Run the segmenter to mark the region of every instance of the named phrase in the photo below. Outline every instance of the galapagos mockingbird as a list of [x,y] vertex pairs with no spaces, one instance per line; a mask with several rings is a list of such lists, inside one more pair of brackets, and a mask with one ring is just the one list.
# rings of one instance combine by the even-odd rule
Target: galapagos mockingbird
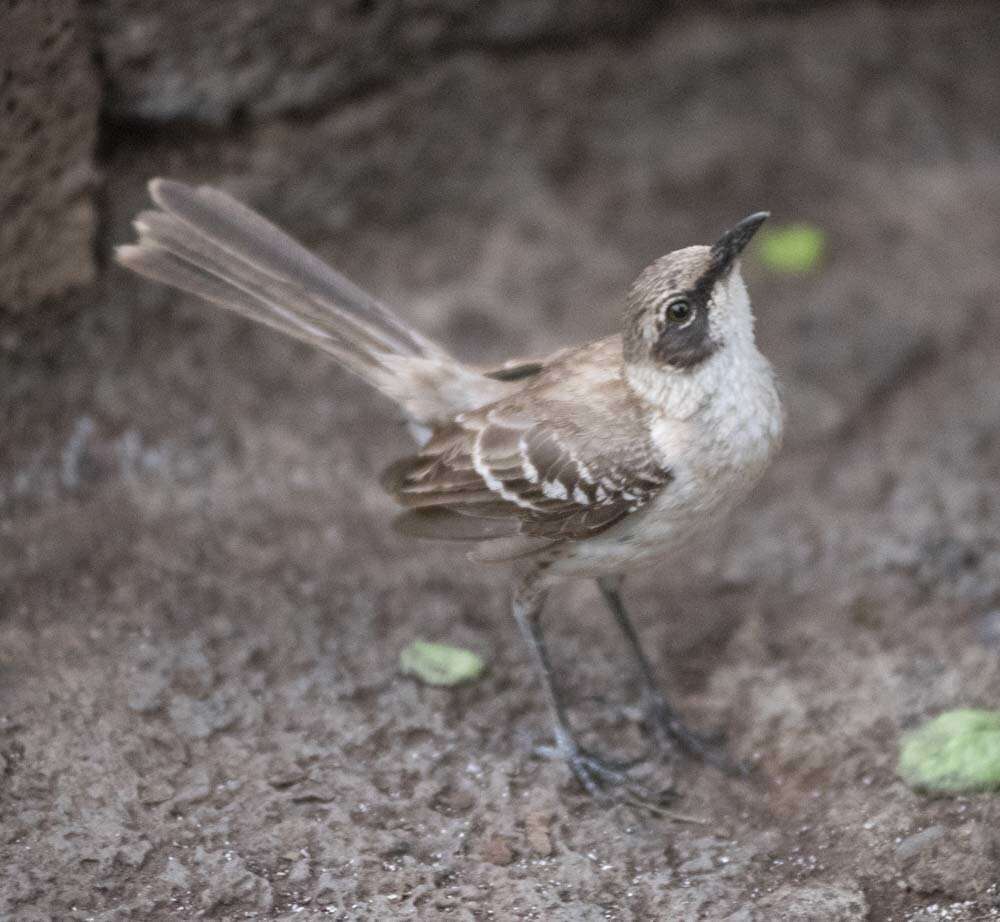
[[625,779],[624,768],[583,749],[572,731],[544,642],[540,618],[548,589],[566,578],[594,578],[634,656],[643,686],[647,717],[658,739],[719,765],[728,764],[715,747],[685,728],[662,692],[621,600],[622,574],[665,559],[719,518],[757,482],[780,443],[783,415],[772,369],[755,345],[751,305],[740,273],[739,256],[768,213],[751,214],[709,246],[688,246],[658,259],[642,272],[627,293],[621,334],[556,352],[546,358],[482,370],[460,362],[252,210],[218,189],[155,178],[148,187],[158,209],[143,212],[135,219],[139,242],[118,248],[117,259],[135,272],[201,297],[320,348],[397,403],[412,424],[416,450],[389,467],[382,482],[404,509],[394,524],[405,534],[467,543],[472,560],[513,562],[517,578],[512,611],[535,657],[554,724],[556,750],[590,794],[601,794]]

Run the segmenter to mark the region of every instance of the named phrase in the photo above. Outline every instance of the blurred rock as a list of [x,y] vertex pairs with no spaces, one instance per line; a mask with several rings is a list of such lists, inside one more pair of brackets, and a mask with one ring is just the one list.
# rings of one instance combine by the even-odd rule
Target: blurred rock
[[211,914],[221,906],[231,912],[236,907],[267,912],[274,902],[270,882],[250,870],[242,856],[230,850],[209,851],[198,846],[193,857],[193,870],[200,879],[199,886],[196,890],[203,914]]
[[1000,610],[990,612],[979,619],[976,625],[978,637],[985,646],[1000,648]]
[[503,866],[508,865],[516,859],[516,853],[509,842],[504,836],[490,835],[481,843],[480,852],[482,859],[492,864]]
[[218,731],[230,728],[239,718],[239,705],[230,695],[216,694],[204,699],[197,699],[180,693],[172,697],[168,706],[169,715],[178,733],[190,739],[203,739]]
[[0,308],[21,312],[44,299],[92,281],[95,271],[94,257],[95,211],[91,197],[95,175],[93,157],[96,142],[99,105],[98,82],[76,0],[37,0],[5,3],[0,13],[0,154]]
[[649,19],[658,4],[650,0],[622,5],[611,0],[494,0],[482,4],[458,0],[387,2],[383,0],[287,0],[224,0],[212,3],[189,0],[166,4],[156,0],[104,0],[94,5],[95,22],[109,77],[109,108],[114,116],[164,121],[185,118],[222,124],[240,113],[260,117],[329,106],[332,102],[392,83],[438,57],[473,48],[501,48],[545,42],[563,42],[598,33],[608,37],[630,31]]
[[897,859],[902,862],[910,860],[926,849],[932,847],[937,841],[945,836],[945,829],[940,825],[934,825],[911,835],[902,840],[897,846],[895,851]]
[[997,869],[1000,858],[1000,832],[986,824],[974,821],[963,824],[946,835],[937,837],[908,857],[912,859],[906,866],[905,880],[916,893],[930,895],[947,894],[950,898],[971,900],[981,897],[997,880]]
[[194,805],[202,802],[211,796],[211,781],[208,771],[202,767],[196,767],[190,771],[178,791],[172,796],[171,809],[176,812],[181,813],[188,810]]
[[860,922],[868,918],[868,904],[860,888],[852,884],[837,886],[820,885],[808,886],[787,885],[777,890],[760,902],[758,914],[752,918],[765,922],[780,919],[784,922]]

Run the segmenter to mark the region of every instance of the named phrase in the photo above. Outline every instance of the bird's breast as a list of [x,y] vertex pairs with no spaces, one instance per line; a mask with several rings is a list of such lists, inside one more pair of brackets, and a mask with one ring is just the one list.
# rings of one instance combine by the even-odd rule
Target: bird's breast
[[780,443],[783,419],[780,401],[769,367],[760,375],[746,376],[731,389],[722,389],[704,401],[699,411],[681,420],[664,415],[650,421],[650,438],[662,466],[671,472],[672,478],[652,502],[597,538],[578,543],[572,554],[577,565],[607,567],[609,572],[636,569],[655,562],[713,527],[750,491],[763,474]]
[[[684,469],[689,485],[691,499],[707,511],[719,507],[727,508],[741,499],[760,478],[780,445],[783,429],[784,417],[772,370],[760,356],[758,361],[723,381],[686,425],[687,438],[678,446],[677,466]],[[666,432],[671,427],[665,423],[663,427]]]
[[680,419],[663,414],[650,421],[650,439],[663,467],[671,471],[672,478],[651,502],[598,537],[574,543],[556,569],[568,575],[595,575],[633,570],[652,564],[709,530],[747,494],[760,478],[781,442],[783,416],[778,393],[769,367],[765,363],[753,374],[745,374],[707,396],[698,411]]

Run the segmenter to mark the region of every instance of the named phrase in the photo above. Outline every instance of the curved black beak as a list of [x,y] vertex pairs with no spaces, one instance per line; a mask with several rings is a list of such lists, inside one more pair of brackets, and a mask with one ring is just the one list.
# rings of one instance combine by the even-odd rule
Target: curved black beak
[[769,212],[763,211],[749,215],[721,236],[711,249],[711,263],[716,276],[723,274],[729,269],[766,219],[770,216]]

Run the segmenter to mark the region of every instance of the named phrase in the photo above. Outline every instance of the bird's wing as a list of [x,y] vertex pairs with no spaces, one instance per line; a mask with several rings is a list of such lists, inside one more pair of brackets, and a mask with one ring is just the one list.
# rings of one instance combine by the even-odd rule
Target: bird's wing
[[623,384],[601,380],[587,399],[583,399],[577,382],[558,380],[533,386],[481,410],[459,416],[452,425],[437,432],[416,456],[403,459],[390,469],[384,481],[389,491],[410,511],[400,519],[405,531],[472,541],[518,534],[555,541],[584,539],[598,534],[644,506],[673,478],[669,470],[658,463],[641,416]]
[[588,347],[568,347],[560,349],[543,357],[510,359],[498,367],[483,368],[482,373],[484,377],[499,381],[510,382],[528,382],[543,372],[550,371],[575,355],[596,349],[607,352],[609,347],[612,352],[619,351],[620,337],[611,338],[593,343]]

